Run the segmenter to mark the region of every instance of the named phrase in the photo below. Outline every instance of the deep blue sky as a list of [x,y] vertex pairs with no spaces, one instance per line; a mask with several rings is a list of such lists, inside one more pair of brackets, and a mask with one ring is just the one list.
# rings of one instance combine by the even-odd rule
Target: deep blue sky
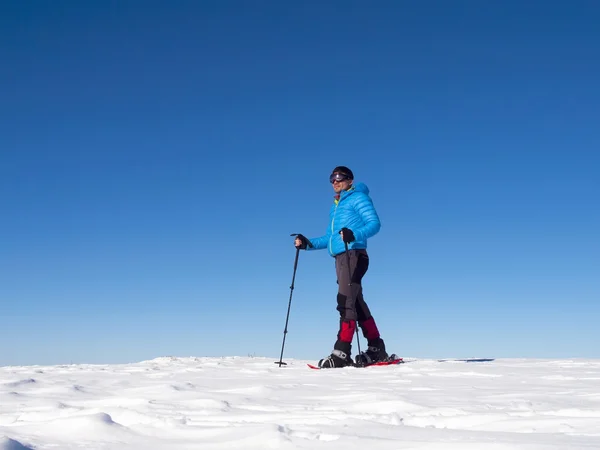
[[[391,352],[416,357],[600,357],[600,55],[600,3],[593,1],[554,2],[408,1],[262,2],[212,1],[146,2],[14,1],[0,3],[0,364],[137,361],[158,356],[280,355],[295,252],[289,233],[323,234],[333,193],[327,177],[335,165],[348,165],[369,188],[383,225],[380,233],[368,242],[372,265],[364,281],[365,295]],[[285,356],[318,359],[330,353],[337,329],[333,259],[325,252],[300,254]]]

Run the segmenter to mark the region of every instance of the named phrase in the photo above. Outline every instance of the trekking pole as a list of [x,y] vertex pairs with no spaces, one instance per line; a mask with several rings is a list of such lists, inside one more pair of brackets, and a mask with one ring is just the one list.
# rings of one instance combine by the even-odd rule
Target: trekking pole
[[[292,280],[290,288],[290,294],[287,312],[284,330],[283,340],[281,349],[280,360],[274,364],[279,364],[279,368],[283,365],[287,365],[288,364],[282,361],[283,354],[284,350],[286,336],[288,331],[288,325],[291,306],[292,297],[294,288],[295,279],[297,268],[299,256],[300,248],[296,247],[296,252]],[[312,248],[312,244],[308,241],[307,245],[308,245]],[[300,234],[291,234],[291,236],[297,236]]]
[[[349,279],[350,295],[353,295],[353,290],[352,275],[350,265],[350,260],[348,244],[347,242],[344,242],[347,262],[348,269],[349,275]],[[361,352],[360,349],[360,343],[358,327],[358,321],[357,319],[356,333],[357,339],[358,354],[359,356]],[[355,305],[355,310],[356,308],[356,303]]]

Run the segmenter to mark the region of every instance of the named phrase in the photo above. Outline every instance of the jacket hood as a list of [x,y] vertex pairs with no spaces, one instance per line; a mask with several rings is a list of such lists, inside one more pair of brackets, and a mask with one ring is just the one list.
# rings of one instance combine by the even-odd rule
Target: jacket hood
[[368,195],[369,193],[369,188],[364,183],[360,182],[356,183],[353,183],[354,189],[354,190],[358,192],[362,192]]

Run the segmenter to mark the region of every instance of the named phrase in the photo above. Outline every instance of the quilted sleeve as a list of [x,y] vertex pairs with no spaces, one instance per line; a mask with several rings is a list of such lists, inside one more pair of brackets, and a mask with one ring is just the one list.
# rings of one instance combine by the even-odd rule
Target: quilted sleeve
[[314,250],[323,249],[327,248],[331,233],[331,231],[329,227],[328,228],[326,234],[322,236],[315,238],[313,238],[309,239],[311,243],[313,246],[313,248],[307,247],[307,250]]
[[361,218],[364,225],[357,229],[352,230],[357,241],[364,241],[378,233],[381,227],[380,220],[370,197],[365,194],[360,194],[354,205],[355,210]]

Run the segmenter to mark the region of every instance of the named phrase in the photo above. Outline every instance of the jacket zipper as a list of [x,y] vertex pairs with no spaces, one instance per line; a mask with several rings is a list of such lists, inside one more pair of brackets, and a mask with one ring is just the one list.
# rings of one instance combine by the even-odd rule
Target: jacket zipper
[[334,210],[334,214],[332,219],[331,228],[331,233],[330,237],[329,246],[330,255],[334,256],[333,255],[332,248],[332,241],[334,233],[334,230],[335,216],[337,212],[337,209],[341,200],[341,197],[340,199],[336,205]]

